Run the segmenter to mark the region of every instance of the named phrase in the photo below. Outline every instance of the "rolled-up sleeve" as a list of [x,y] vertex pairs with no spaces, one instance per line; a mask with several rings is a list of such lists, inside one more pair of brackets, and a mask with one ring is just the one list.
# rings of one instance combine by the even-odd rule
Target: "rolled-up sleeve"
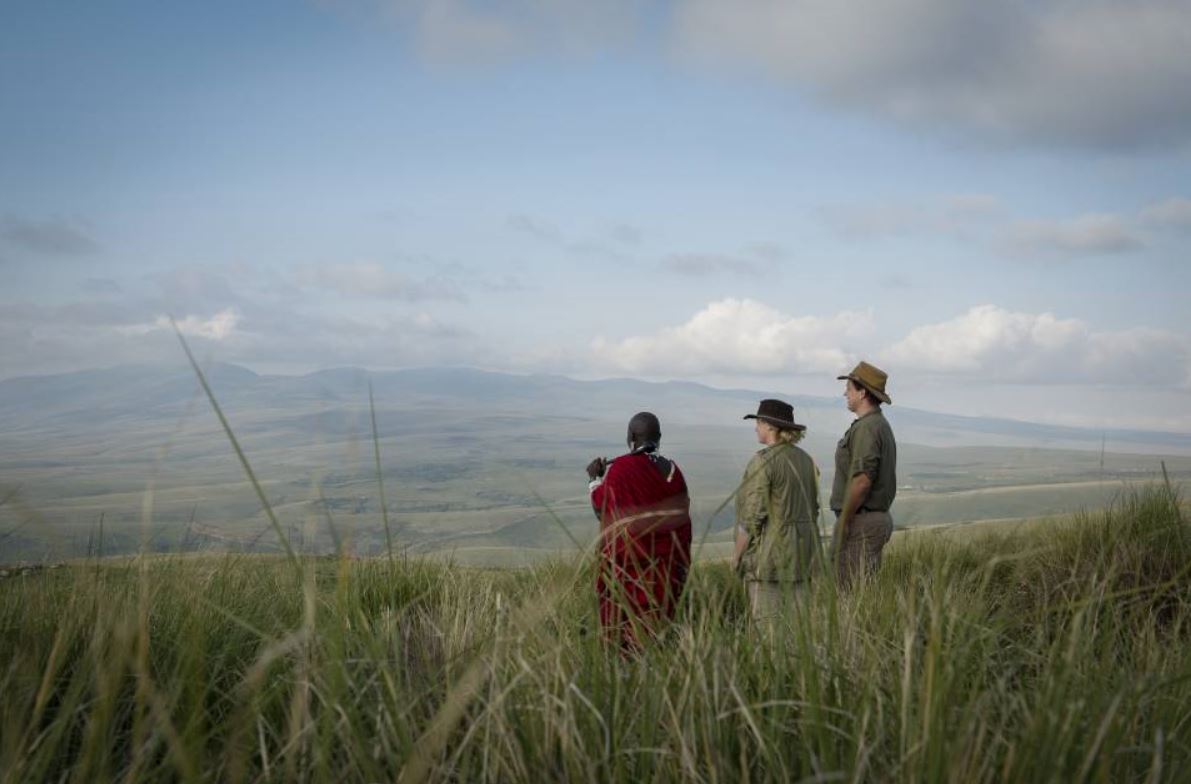
[[852,435],[850,445],[849,477],[854,477],[863,473],[871,479],[876,480],[880,464],[880,445],[877,434],[867,428],[857,428]]

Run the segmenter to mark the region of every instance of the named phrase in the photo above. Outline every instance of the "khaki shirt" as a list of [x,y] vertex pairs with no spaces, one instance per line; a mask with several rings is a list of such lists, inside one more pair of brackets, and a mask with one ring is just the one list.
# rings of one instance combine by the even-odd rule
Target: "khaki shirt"
[[819,530],[818,470],[810,456],[800,448],[789,444],[777,444],[761,450],[751,459],[736,495],[736,522],[749,538],[740,560],[739,569],[745,580],[793,582],[806,579],[820,549]]
[[837,512],[842,510],[850,478],[864,473],[872,480],[872,486],[867,498],[862,504],[863,509],[873,511],[888,511],[896,495],[896,444],[891,427],[881,411],[877,409],[853,421],[843,438],[839,441],[835,455],[835,473],[830,501],[831,508]]

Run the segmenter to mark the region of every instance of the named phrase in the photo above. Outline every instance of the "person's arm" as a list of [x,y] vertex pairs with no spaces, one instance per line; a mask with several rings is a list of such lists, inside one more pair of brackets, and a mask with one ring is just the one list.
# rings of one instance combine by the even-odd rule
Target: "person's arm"
[[837,524],[835,537],[837,558],[842,558],[848,528],[858,509],[862,507],[870,494],[880,461],[879,446],[867,430],[858,430],[853,436],[851,446],[850,477]]
[[603,481],[608,464],[607,458],[597,457],[590,462],[586,469],[589,479],[589,493],[592,504],[593,511],[598,519],[602,520],[602,513],[605,506],[605,499]]
[[768,507],[767,503],[768,489],[765,455],[757,455],[750,462],[737,492],[736,517],[736,534],[733,563],[734,567],[739,568],[740,560],[746,549],[751,538],[759,535],[763,531],[768,519]]
[[812,459],[812,464],[814,468],[814,487],[815,491],[813,501],[813,517],[816,527],[820,524],[821,504],[820,494],[821,474],[819,467]]
[[[861,473],[852,477],[845,495],[844,505],[837,522],[837,541],[840,545],[845,539],[848,525],[857,510],[861,507],[871,491],[872,485],[872,480],[867,474]],[[842,547],[837,547],[837,555],[842,551]]]
[[734,548],[733,565],[734,569],[739,567],[740,560],[748,544],[749,536],[747,532],[737,523],[736,529],[735,550]]

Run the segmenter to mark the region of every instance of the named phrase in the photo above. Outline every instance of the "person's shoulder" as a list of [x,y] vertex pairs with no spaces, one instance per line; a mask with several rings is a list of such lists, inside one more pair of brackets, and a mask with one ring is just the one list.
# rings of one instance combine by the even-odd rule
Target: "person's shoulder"
[[608,461],[608,470],[611,470],[613,467],[618,465],[624,467],[630,466],[637,456],[632,453],[626,453],[616,456]]
[[609,462],[608,469],[610,472],[614,467],[619,466],[622,473],[630,473],[639,471],[651,462],[647,454],[629,452],[616,457]]
[[781,459],[781,463],[795,471],[807,465],[814,465],[813,459],[808,452],[799,446],[794,444],[787,444],[782,446],[780,451]]
[[858,430],[869,432],[885,431],[890,429],[888,421],[881,409],[878,408],[855,420],[854,427]]
[[785,445],[777,444],[767,446],[758,451],[750,461],[749,467],[753,470],[767,472],[771,473],[777,465],[783,462],[783,456],[786,452]]
[[679,482],[685,484],[685,477],[680,467],[676,461],[667,457],[661,457],[665,464],[667,473],[666,482]]
[[870,427],[884,434],[892,435],[892,429],[891,424],[882,409],[878,409],[873,416],[869,417],[872,421]]
[[630,453],[620,455],[608,460],[603,479],[608,481],[615,470],[619,467],[617,474],[623,474],[630,464],[631,457],[635,457]]

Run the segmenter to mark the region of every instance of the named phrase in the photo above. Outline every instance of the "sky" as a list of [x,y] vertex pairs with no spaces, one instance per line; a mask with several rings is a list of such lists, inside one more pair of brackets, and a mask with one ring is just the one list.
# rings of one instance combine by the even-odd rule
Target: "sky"
[[887,370],[894,405],[1078,426],[1191,431],[1191,1],[1184,0],[871,0],[605,0],[337,0],[55,3],[14,0],[0,15],[0,378],[147,362],[183,363],[171,317],[201,357],[284,374],[348,365],[379,369],[447,365],[597,378],[678,379],[799,394],[837,394],[835,377],[863,358]]

